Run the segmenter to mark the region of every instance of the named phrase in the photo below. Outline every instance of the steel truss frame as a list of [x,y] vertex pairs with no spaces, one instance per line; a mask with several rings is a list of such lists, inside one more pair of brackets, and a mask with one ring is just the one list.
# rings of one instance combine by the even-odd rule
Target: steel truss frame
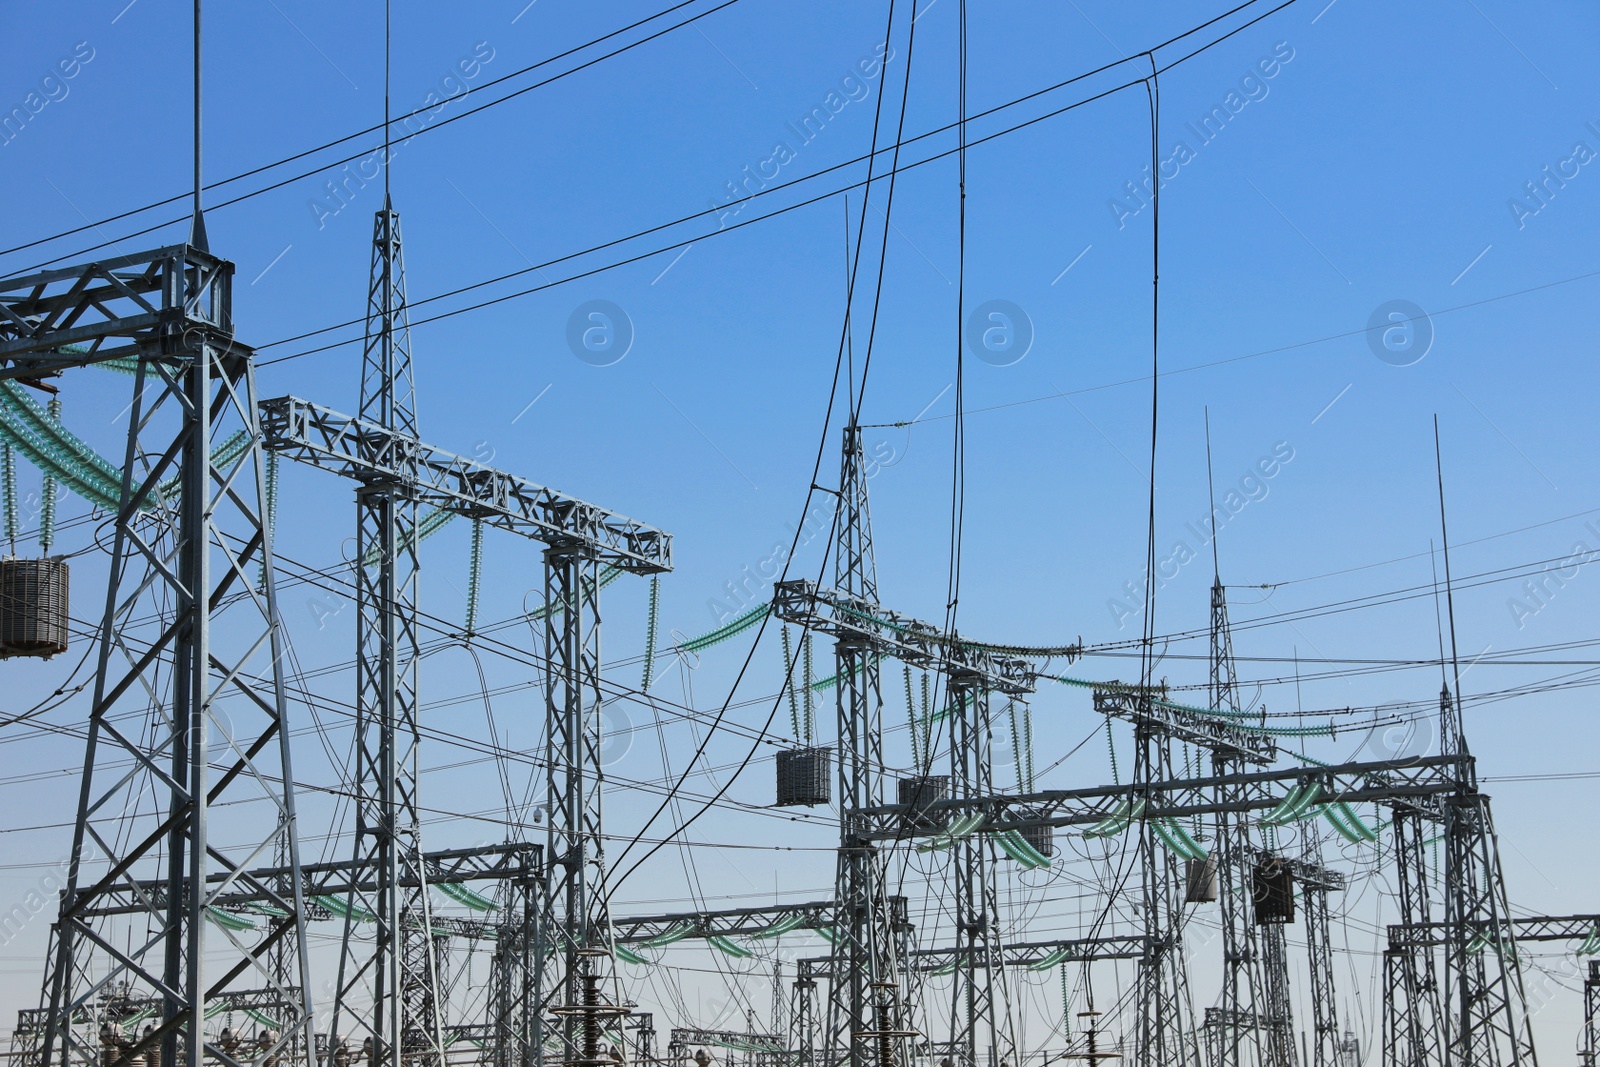
[[[232,1054],[204,1037],[204,1011],[242,980],[263,984],[287,1009],[279,1042],[267,1053],[311,1048],[309,987],[300,881],[254,882],[249,868],[264,854],[282,853],[293,871],[299,863],[282,663],[283,639],[274,583],[251,349],[234,341],[231,308],[232,264],[194,246],[178,245],[0,281],[0,378],[29,380],[112,359],[131,359],[135,373],[124,464],[117,489],[113,543],[74,839],[45,981],[44,1064],[99,1063],[100,1050],[76,1031],[73,1021],[107,989],[161,1000],[157,1024],[122,1052],[124,1060],[158,1052],[164,1062],[235,1064]],[[254,942],[208,923],[213,872],[271,898],[280,913]],[[118,895],[134,898],[147,921],[131,938],[118,936],[95,910]],[[213,445],[230,426],[245,431],[245,447],[213,455]],[[265,817],[233,814],[245,799],[265,801]],[[138,896],[138,885],[163,881],[164,897]]]
[[[1453,769],[1473,760],[1470,756],[1439,755],[1396,760],[1353,762],[1320,767],[1280,768],[1234,775],[1174,779],[1146,786],[1114,785],[986,797],[969,800],[948,799],[920,805],[884,804],[852,812],[858,835],[869,841],[930,837],[941,834],[948,818],[973,812],[985,815],[976,832],[990,833],[1033,826],[1075,826],[1102,822],[1128,799],[1148,801],[1142,817],[1147,820],[1231,812],[1270,810],[1283,798],[1266,793],[1269,787],[1299,787],[1315,782],[1323,784],[1322,801],[1356,803],[1400,801],[1441,815],[1442,797],[1455,789]],[[1260,793],[1234,801],[1218,801],[1213,794],[1217,785],[1233,782],[1264,787]],[[914,812],[928,819],[907,820]]]
[[[544,543],[544,645],[549,681],[546,692],[549,821],[546,858],[550,868],[535,936],[533,995],[540,1017],[558,995],[569,1005],[578,1003],[581,950],[601,947],[606,921],[595,909],[603,894],[604,857],[600,829],[601,764],[599,567],[614,568],[636,574],[655,574],[671,570],[671,535],[579,499],[439,449],[369,421],[353,418],[291,396],[262,403],[267,448],[363,482],[386,481],[414,471],[408,491],[416,505],[461,514]],[[575,1054],[578,1019],[569,1013],[562,1022],[563,1057]],[[534,1048],[535,1063],[545,1062],[543,1041]],[[546,973],[559,959],[560,976]]]

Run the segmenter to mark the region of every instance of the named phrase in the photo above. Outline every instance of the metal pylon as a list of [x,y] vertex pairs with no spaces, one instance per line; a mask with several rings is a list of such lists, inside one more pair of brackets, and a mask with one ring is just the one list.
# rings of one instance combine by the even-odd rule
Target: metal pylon
[[1584,1021],[1580,1044],[1580,1067],[1595,1067],[1600,1061],[1600,961],[1591,960],[1583,986],[1584,1006]]
[[534,1067],[538,1028],[533,1024],[537,1007],[534,989],[535,922],[542,900],[536,880],[539,872],[525,869],[517,880],[510,884],[502,903],[502,920],[496,937],[491,961],[490,996],[493,1030],[492,1067]]
[[[1446,1062],[1445,1019],[1440,999],[1439,973],[1435,950],[1426,945],[1408,948],[1391,946],[1384,955],[1383,1067],[1439,1067]],[[1403,924],[1426,924],[1432,921],[1436,906],[1429,887],[1429,848],[1436,823],[1421,811],[1405,806],[1395,806],[1392,823],[1395,845],[1394,863],[1399,922]]]
[[[1211,1067],[1238,1067],[1268,1063],[1263,1028],[1258,1024],[1262,1000],[1261,951],[1250,901],[1253,849],[1248,815],[1228,810],[1241,804],[1252,787],[1230,781],[1217,787],[1219,811],[1215,818],[1213,852],[1218,864],[1218,895],[1222,922],[1223,970],[1218,1010],[1207,1013],[1207,1046]],[[1211,589],[1210,707],[1238,711],[1240,706],[1224,587],[1217,577]],[[1211,767],[1218,778],[1237,775],[1246,768],[1230,749],[1214,749]]]
[[[1325,883],[1306,881],[1302,886],[1302,901],[1308,960],[1308,973],[1312,1022],[1310,1045],[1310,1067],[1341,1067],[1331,939],[1329,889]],[[1321,867],[1321,849],[1319,844],[1310,858]]]
[[[831,1063],[841,1046],[851,1067],[889,1067],[906,1062],[901,1054],[906,1007],[897,956],[897,938],[882,854],[877,846],[856,836],[852,812],[881,805],[885,800],[881,683],[878,658],[868,641],[845,636],[836,642],[838,755],[837,798],[841,814],[841,842],[836,871],[836,933],[842,965],[833,968],[822,1057]],[[837,589],[875,607],[878,599],[861,430],[853,424],[844,428],[835,567]]]
[[[592,976],[600,958],[595,952],[608,948],[603,908],[605,867],[601,826],[601,759],[600,628],[598,567],[592,547],[576,542],[552,545],[545,552],[544,640],[546,663],[547,854],[549,867],[538,934],[547,941],[535,953],[540,1004],[547,1009],[576,1007],[584,999],[586,975]],[[562,1060],[579,1056],[583,1043],[583,1016],[569,1011],[561,1016]]]
[[[1199,1059],[1185,956],[1182,943],[1184,872],[1176,857],[1159,843],[1154,820],[1139,819],[1139,847],[1142,915],[1146,942],[1137,973],[1135,1063],[1140,1067],[1198,1067]],[[1146,806],[1153,806],[1163,782],[1175,779],[1170,752],[1171,739],[1151,724],[1148,714],[1135,728],[1136,754],[1132,785]],[[1147,703],[1151,698],[1146,690],[1138,699]]]
[[[1015,1036],[1006,988],[999,909],[993,875],[997,849],[990,835],[969,835],[953,846],[956,967],[952,974],[950,1030],[950,1047],[958,1065],[997,1067],[1003,1062],[1014,1062]],[[955,674],[947,687],[951,712],[951,796],[972,800],[994,794],[990,692]]]
[[[195,247],[177,247],[49,272],[2,288],[26,293],[8,312],[7,321],[29,323],[31,336],[8,350],[61,355],[78,341],[78,366],[120,350],[137,358],[124,462],[116,502],[108,581],[70,865],[46,976],[45,1064],[112,1064],[157,1055],[164,1064],[237,1064],[236,1053],[204,1035],[206,1006],[239,989],[262,988],[284,1017],[272,1055],[302,1055],[313,1046],[300,878],[257,880],[248,869],[282,849],[292,873],[300,869],[282,666],[283,634],[277,608],[251,350],[234,342],[230,302],[232,266]],[[105,1004],[142,998],[158,1005],[139,1033],[122,1033],[117,1048],[102,1055],[96,1031]],[[271,911],[242,926],[212,905],[218,895],[239,889],[259,893]],[[111,308],[127,297],[139,305],[122,315]]]
[[[1445,958],[1445,991],[1450,1039],[1448,1062],[1458,1067],[1498,1067],[1536,1064],[1523,981],[1488,797],[1478,791],[1474,766],[1470,760],[1461,765],[1459,790],[1445,801],[1446,894],[1445,919],[1449,927]],[[1447,687],[1441,693],[1442,737],[1456,739],[1456,755],[1468,755],[1458,710]]]
[[[372,1042],[369,1067],[443,1062],[444,1050],[437,953],[431,936],[426,872],[421,861],[417,789],[417,573],[416,465],[403,456],[385,457],[396,471],[395,477],[365,480],[356,490],[358,525],[355,563],[357,646],[355,856],[376,870],[374,886],[351,894],[344,930],[330,1040],[335,1048],[346,1038]],[[361,389],[361,418],[411,440],[416,439],[416,413],[399,217],[387,199],[375,216]],[[369,930],[356,926],[364,912],[374,917]]]

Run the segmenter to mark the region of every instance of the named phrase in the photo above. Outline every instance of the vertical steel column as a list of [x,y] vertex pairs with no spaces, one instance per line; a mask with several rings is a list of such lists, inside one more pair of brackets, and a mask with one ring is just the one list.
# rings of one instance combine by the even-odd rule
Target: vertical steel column
[[[996,849],[988,834],[968,835],[953,846],[951,860],[955,876],[954,904],[956,924],[955,969],[952,975],[950,1034],[952,1051],[960,1067],[978,1067],[980,1050],[985,1054],[987,1067],[997,1067],[1002,1061],[1010,1062],[1016,1045],[1007,996],[997,896],[990,876]],[[952,673],[948,686],[951,714],[951,796],[956,799],[973,799],[993,795],[991,705],[989,692],[963,676]]]
[[[1330,928],[1329,887],[1307,879],[1302,885],[1303,912],[1307,943],[1309,984],[1312,1019],[1310,1067],[1339,1067],[1339,1039],[1335,999]],[[1320,865],[1320,848],[1317,857]]]
[[[1254,856],[1248,816],[1227,808],[1240,805],[1249,797],[1249,787],[1229,781],[1215,788],[1220,809],[1216,817],[1212,855],[1216,857],[1223,946],[1223,973],[1218,1009],[1206,1012],[1207,1045],[1211,1067],[1246,1067],[1267,1062],[1259,1016],[1261,996],[1260,952],[1252,908],[1248,906]],[[1211,592],[1210,670],[1209,693],[1211,708],[1239,711],[1240,705],[1225,593],[1220,577],[1215,577]],[[1212,751],[1212,769],[1217,777],[1235,776],[1246,768],[1230,749],[1219,747]]]
[[[1142,817],[1138,823],[1145,949],[1139,963],[1135,1004],[1137,1035],[1135,1061],[1138,1067],[1197,1067],[1199,1061],[1186,962],[1181,941],[1183,872],[1176,859],[1158,841],[1153,821]],[[1156,805],[1161,783],[1173,780],[1169,737],[1151,725],[1148,710],[1136,727],[1136,754],[1133,783],[1137,796],[1148,806]],[[1149,693],[1141,693],[1139,699],[1148,704]]]
[[1600,961],[1591,960],[1583,988],[1584,1002],[1584,1021],[1581,1045],[1581,1067],[1596,1067],[1600,1060]]
[[1296,1044],[1294,1040],[1287,956],[1286,933],[1283,926],[1275,924],[1262,927],[1262,948],[1263,1010],[1258,1007],[1257,1020],[1266,1035],[1267,1063],[1273,1067],[1294,1067],[1297,1060]]
[[770,1032],[784,1042],[784,1048],[792,1048],[788,1038],[789,1026],[787,996],[783,974],[783,961],[779,959],[774,961],[771,1000]]
[[[842,637],[836,644],[838,740],[837,800],[841,814],[841,841],[836,874],[836,931],[840,941],[829,987],[829,1006],[823,1058],[831,1064],[842,1045],[850,1067],[893,1067],[882,1059],[902,1062],[899,1038],[888,1035],[869,1041],[867,1035],[901,1029],[902,1004],[895,935],[882,854],[874,844],[856,837],[851,812],[884,804],[884,772],[881,683],[878,658],[868,641]],[[845,427],[842,453],[835,567],[837,589],[876,607],[878,600],[864,457],[859,427]]]
[[[1436,954],[1429,946],[1399,946],[1391,944],[1384,956],[1385,995],[1383,1067],[1442,1067],[1447,1061],[1446,1019],[1441,1001]],[[1392,820],[1395,842],[1396,893],[1398,900],[1398,926],[1424,926],[1430,922],[1434,908],[1428,883],[1428,831],[1434,824],[1422,812],[1396,805]]]
[[816,1026],[815,1011],[816,981],[812,974],[811,961],[803,959],[797,962],[797,973],[793,988],[794,1008],[792,1015],[794,1029],[791,1044],[796,1049],[798,1067],[810,1067],[815,1061]]
[[[583,999],[584,949],[603,948],[604,916],[596,911],[603,894],[604,857],[601,824],[600,616],[598,598],[598,569],[592,548],[581,543],[551,545],[545,552],[545,593],[544,626],[547,679],[546,745],[548,828],[546,856],[549,869],[537,937],[546,944],[536,960],[540,1004],[579,1005]],[[562,1060],[580,1055],[582,1025],[577,1014],[564,1014],[561,1023]],[[550,960],[559,960],[559,980],[544,980]],[[541,1063],[544,1052],[542,1040],[538,1042]]]
[[517,878],[509,884],[503,914],[506,920],[500,924],[491,961],[490,997],[494,1034],[492,1067],[532,1067],[534,1060],[535,1030],[532,1017],[536,1006],[533,988],[534,923],[543,898],[536,884],[536,873],[524,865]]
[[[444,1052],[436,957],[431,937],[419,829],[417,786],[417,610],[417,523],[415,451],[405,444],[416,440],[416,413],[399,217],[388,201],[375,216],[361,390],[361,417],[395,433],[394,454],[363,456],[401,473],[395,479],[367,481],[357,489],[358,528],[354,574],[357,606],[356,799],[355,860],[375,872],[371,894],[353,893],[346,917],[330,1043],[337,1048],[347,1016],[359,1035],[373,1040],[370,1067],[400,1067],[407,1061],[442,1063]],[[370,946],[355,924],[362,911],[374,916]]]
[[[233,344],[229,294],[232,266],[181,246],[166,264],[161,303],[171,323],[141,350],[134,387],[69,873],[53,938],[43,1051],[46,1064],[104,1063],[96,1037],[74,1027],[104,992],[156,997],[162,1005],[149,1034],[133,1037],[117,1063],[158,1053],[163,1063],[235,1065],[234,1055],[204,1038],[205,1005],[240,984],[271,988],[287,1009],[276,1053],[311,1048],[301,884],[257,881],[247,870],[282,845],[292,872],[300,866],[282,668],[283,644],[273,576],[251,352]],[[256,891],[276,909],[258,938],[206,922],[215,893]],[[212,808],[254,802],[251,818],[212,827]],[[212,449],[230,425],[245,432],[242,450]],[[165,892],[151,895],[138,884],[164,877]],[[212,620],[226,611],[227,626],[213,629]],[[288,968],[272,963],[282,945]]]
[[[1459,771],[1459,791],[1445,801],[1446,891],[1446,943],[1445,970],[1450,1042],[1448,1061],[1459,1067],[1495,1067],[1536,1064],[1519,955],[1516,946],[1488,797],[1478,791],[1474,766],[1469,759]],[[1447,687],[1441,693],[1442,738],[1455,741],[1454,755],[1469,756],[1459,712]]]

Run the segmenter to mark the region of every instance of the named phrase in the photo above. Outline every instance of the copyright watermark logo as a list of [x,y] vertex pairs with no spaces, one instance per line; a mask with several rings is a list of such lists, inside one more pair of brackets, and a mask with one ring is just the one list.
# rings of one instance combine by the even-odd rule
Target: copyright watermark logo
[[1434,750],[1437,739],[1437,722],[1433,716],[1428,715],[1405,721],[1373,725],[1357,751],[1355,758],[1361,761],[1386,761],[1413,762],[1427,755]]
[[1434,339],[1434,330],[1431,319],[1420,306],[1410,300],[1394,299],[1379,305],[1369,317],[1366,330],[1367,341],[1370,349],[1382,361],[1396,367],[1413,366],[1428,354]]
[[618,704],[609,703],[602,706],[599,713],[600,725],[599,763],[602,768],[613,766],[625,758],[631,750],[633,744],[634,724],[624,707]]
[[579,359],[593,366],[604,367],[612,365],[623,359],[631,349],[635,335],[634,326],[630,317],[619,305],[607,300],[590,300],[576,307],[566,323],[566,338],[568,346]]
[[1014,365],[1028,355],[1034,340],[1034,327],[1030,317],[1019,305],[1007,300],[989,300],[978,306],[968,315],[965,326],[965,339],[968,349],[980,359],[993,366],[1002,367]]

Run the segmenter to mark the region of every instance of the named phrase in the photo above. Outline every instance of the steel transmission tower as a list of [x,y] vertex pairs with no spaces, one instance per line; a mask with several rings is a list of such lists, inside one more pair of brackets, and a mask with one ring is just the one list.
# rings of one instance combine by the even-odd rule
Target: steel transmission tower
[[1584,1019],[1580,1043],[1580,1067],[1595,1067],[1600,1060],[1600,961],[1591,960],[1583,985]]
[[[421,864],[417,788],[417,517],[415,452],[400,448],[383,475],[363,479],[356,491],[358,528],[355,564],[357,647],[355,858],[376,871],[375,883],[350,901],[375,917],[371,937],[357,931],[355,907],[346,915],[330,1040],[338,1048],[347,1018],[372,1045],[371,1067],[401,1067],[402,1062],[441,1063],[444,1051],[437,956],[430,930],[426,872]],[[361,418],[401,439],[417,439],[415,398],[399,217],[387,198],[375,217],[360,398]]]
[[[824,1036],[824,1054],[830,1061],[841,1044],[847,1049],[849,1067],[894,1067],[906,1063],[900,1054],[905,1018],[895,930],[882,851],[854,835],[853,812],[882,805],[885,799],[881,684],[878,657],[872,640],[842,633],[836,641],[839,808],[841,815],[841,843],[836,874],[837,935],[845,964],[842,977],[829,982],[828,1020]],[[873,610],[879,605],[861,431],[852,421],[843,431],[835,569],[836,590]]]
[[[312,1046],[298,844],[282,669],[283,635],[277,608],[251,349],[235,341],[231,309],[232,265],[205,250],[197,208],[194,243],[0,281],[0,378],[36,381],[68,369],[114,359],[134,364],[135,374],[123,469],[96,474],[70,437],[44,427],[30,448],[76,469],[80,488],[115,517],[84,764],[68,874],[45,977],[43,1063],[63,1066],[159,1058],[165,1064],[236,1063],[235,1052],[205,1038],[206,1008],[246,990],[280,1016],[273,1056],[304,1056]],[[107,1004],[142,999],[153,1005],[139,1034],[119,1034],[119,1053],[102,1054],[96,1030]],[[227,920],[215,901],[228,889],[256,893],[266,905],[253,923]],[[282,877],[258,878],[248,867],[282,850]]]
[[1448,753],[1462,757],[1457,767],[1458,790],[1445,800],[1444,832],[1447,864],[1445,920],[1449,929],[1445,958],[1445,1002],[1449,1015],[1450,1050],[1447,1061],[1461,1067],[1495,1067],[1536,1064],[1521,968],[1488,797],[1478,791],[1475,764],[1468,751],[1459,708],[1447,687],[1441,691],[1441,737]]
[[[1176,857],[1159,843],[1155,820],[1142,818],[1137,822],[1145,948],[1137,974],[1135,1063],[1140,1067],[1198,1067],[1192,1004],[1182,943],[1184,871]],[[1169,735],[1154,724],[1150,715],[1135,723],[1136,752],[1132,783],[1135,794],[1151,805],[1164,784],[1174,779]],[[1151,703],[1151,693],[1143,690],[1137,699],[1142,706]]]
[[[1250,871],[1254,850],[1247,813],[1231,810],[1251,787],[1236,781],[1217,787],[1220,810],[1216,816],[1213,852],[1218,868],[1218,896],[1222,920],[1223,968],[1219,1008],[1207,1012],[1206,1027],[1211,1067],[1269,1063],[1258,1013],[1263,1000],[1261,955],[1250,897]],[[1238,712],[1240,705],[1224,586],[1216,576],[1211,590],[1210,707]],[[1230,748],[1219,747],[1212,749],[1213,772],[1219,777],[1236,776],[1245,769],[1241,755]]]
[[[1307,878],[1301,883],[1308,961],[1308,974],[1312,1021],[1310,1067],[1341,1067],[1330,923],[1329,893],[1335,888],[1327,879]],[[1312,865],[1321,869],[1321,847],[1319,841],[1309,859]]]
[[[1384,952],[1383,965],[1385,986],[1383,1032],[1383,1067],[1441,1067],[1446,1061],[1446,1020],[1441,1003],[1437,954],[1431,946],[1391,946]],[[1397,804],[1393,808],[1394,862],[1399,916],[1404,923],[1429,924],[1436,908],[1429,886],[1429,845],[1432,841],[1431,828],[1437,825],[1431,813],[1420,806]]]
[[[950,1045],[960,1064],[972,1067],[984,1062],[990,1067],[1014,1061],[1015,1037],[1005,982],[1002,933],[993,871],[997,849],[990,834],[967,835],[953,846],[952,863],[955,875],[956,967],[952,973]],[[955,799],[979,799],[993,795],[991,700],[983,679],[953,667],[949,673],[948,696],[951,712],[951,796]],[[986,1054],[986,1061],[978,1058],[980,1050]]]

